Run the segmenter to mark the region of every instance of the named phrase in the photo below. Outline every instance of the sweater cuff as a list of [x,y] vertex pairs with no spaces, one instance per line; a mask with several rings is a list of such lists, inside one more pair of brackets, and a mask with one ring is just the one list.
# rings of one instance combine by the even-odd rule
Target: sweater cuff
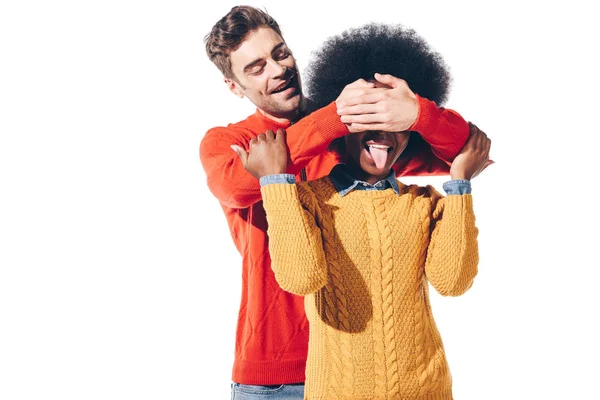
[[287,200],[298,199],[297,188],[295,184],[269,184],[261,187],[261,194],[263,198],[263,201],[267,202],[275,200]]
[[440,111],[435,102],[429,100],[423,97],[416,95],[418,100],[419,108],[417,119],[413,125],[408,129],[411,131],[416,131],[425,139],[435,134],[439,121]]
[[346,125],[342,122],[340,117],[337,113],[337,107],[335,101],[328,105],[314,112],[310,115],[314,122],[318,133],[324,141],[328,143],[337,138],[347,135],[349,131]]
[[443,188],[447,195],[454,195],[471,194],[471,184],[469,180],[452,180],[444,183]]
[[444,215],[447,215],[449,213],[456,212],[463,213],[467,209],[472,208],[472,194],[465,194],[460,196],[456,195],[448,196],[444,198]]

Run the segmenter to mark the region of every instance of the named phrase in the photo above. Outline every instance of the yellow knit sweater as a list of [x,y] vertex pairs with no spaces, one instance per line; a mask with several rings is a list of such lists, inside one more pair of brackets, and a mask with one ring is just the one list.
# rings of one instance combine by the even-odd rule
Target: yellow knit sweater
[[309,348],[306,373],[305,399],[452,399],[451,378],[441,340],[430,310],[427,280],[442,295],[460,295],[469,289],[477,272],[478,257],[477,234],[471,194],[442,197],[433,187],[407,186],[399,183],[400,196],[391,189],[380,191],[352,191],[343,197],[339,195],[329,178],[325,177],[316,181],[293,184],[269,184],[261,189],[268,222],[269,249],[276,278],[282,288],[292,293],[305,296],[305,307],[310,326]]

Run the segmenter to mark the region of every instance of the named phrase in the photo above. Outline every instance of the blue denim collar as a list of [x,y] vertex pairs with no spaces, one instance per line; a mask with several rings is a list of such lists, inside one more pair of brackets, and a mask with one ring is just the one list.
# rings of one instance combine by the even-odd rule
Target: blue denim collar
[[340,196],[343,196],[355,189],[358,190],[383,190],[391,188],[398,194],[400,194],[398,183],[395,176],[395,172],[392,168],[389,175],[384,179],[379,181],[373,185],[363,181],[357,180],[350,175],[347,168],[344,164],[337,164],[332,170],[329,175],[329,177]]

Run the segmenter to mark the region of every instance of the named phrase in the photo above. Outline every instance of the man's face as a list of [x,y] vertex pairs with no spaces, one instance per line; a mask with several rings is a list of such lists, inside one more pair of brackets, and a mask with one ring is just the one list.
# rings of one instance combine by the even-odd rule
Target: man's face
[[238,49],[230,54],[232,71],[236,79],[224,79],[231,91],[241,97],[246,96],[267,116],[292,120],[296,118],[302,101],[301,83],[294,57],[280,35],[270,28],[262,27],[249,33],[247,38]]

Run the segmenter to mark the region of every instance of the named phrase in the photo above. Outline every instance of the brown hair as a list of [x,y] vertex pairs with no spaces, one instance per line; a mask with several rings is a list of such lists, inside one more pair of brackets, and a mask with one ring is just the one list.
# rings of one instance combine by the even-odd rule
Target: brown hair
[[235,6],[222,18],[213,27],[211,31],[204,39],[207,54],[209,58],[223,74],[226,78],[235,79],[231,66],[230,54],[239,48],[249,33],[263,26],[269,27],[282,36],[279,26],[275,20],[268,14],[256,8],[249,6]]

